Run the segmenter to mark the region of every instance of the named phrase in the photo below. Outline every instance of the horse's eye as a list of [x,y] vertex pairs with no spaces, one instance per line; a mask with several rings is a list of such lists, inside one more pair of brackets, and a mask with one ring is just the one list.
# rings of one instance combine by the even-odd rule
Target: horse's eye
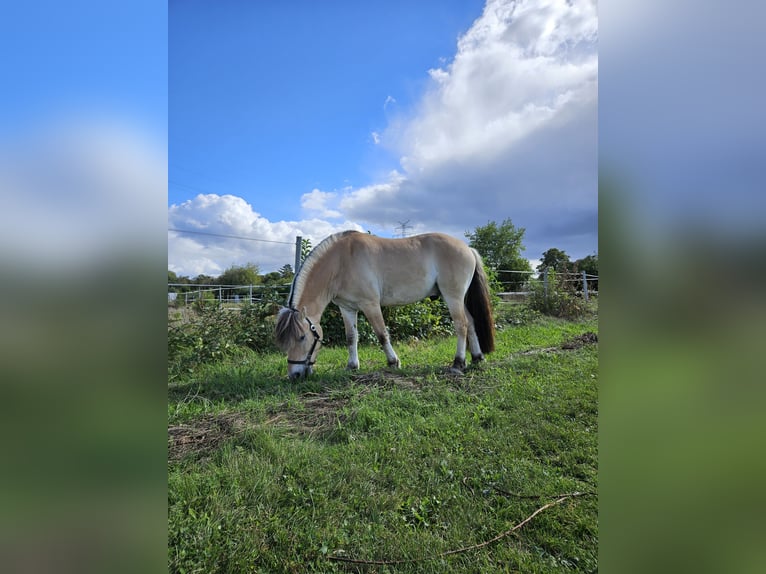
[[303,341],[304,341],[306,337],[305,333],[304,335],[301,335],[300,340]]

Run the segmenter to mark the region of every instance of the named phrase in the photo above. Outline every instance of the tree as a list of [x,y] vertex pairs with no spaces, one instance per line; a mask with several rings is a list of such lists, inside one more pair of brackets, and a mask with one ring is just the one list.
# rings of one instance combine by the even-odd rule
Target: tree
[[590,275],[598,275],[598,254],[593,254],[587,256],[584,258],[576,260],[573,265],[577,271],[584,271]]
[[254,285],[260,283],[259,269],[257,265],[252,263],[248,263],[242,266],[234,265],[223,272],[218,278],[216,282],[220,285]]
[[307,257],[312,249],[311,241],[307,238],[303,238],[301,245],[301,264]]
[[569,256],[563,251],[556,248],[551,248],[544,252],[541,262],[537,267],[536,270],[541,273],[547,268],[552,268],[558,272],[567,272],[571,264]]
[[182,293],[189,291],[189,287],[183,286],[179,286],[179,284],[188,285],[192,282],[188,276],[179,276],[174,272],[168,269],[168,283],[171,284],[171,283],[176,285],[172,287],[168,287],[169,292],[173,292]]
[[283,283],[284,279],[281,273],[276,271],[265,274],[262,278],[262,284],[271,286],[275,285],[279,285]]
[[[580,272],[585,271],[587,275],[598,276],[598,254],[587,255],[585,258],[576,260],[573,264],[575,270]],[[589,289],[598,290],[598,279],[588,278],[588,285]]]
[[469,245],[477,250],[481,255],[486,265],[496,273],[497,279],[506,288],[513,290],[518,290],[528,281],[529,273],[513,273],[512,271],[531,272],[531,266],[528,260],[520,255],[524,248],[522,241],[525,232],[525,228],[516,228],[509,217],[503,221],[499,227],[495,221],[488,222],[485,226],[479,226],[472,232],[466,232],[465,236],[469,239]]
[[287,280],[292,280],[294,273],[292,268],[290,264],[286,264],[278,270],[281,278]]

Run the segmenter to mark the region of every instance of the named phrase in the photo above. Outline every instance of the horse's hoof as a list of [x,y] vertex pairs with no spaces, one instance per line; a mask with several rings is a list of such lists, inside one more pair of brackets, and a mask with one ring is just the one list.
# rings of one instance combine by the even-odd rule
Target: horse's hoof
[[390,368],[399,369],[401,368],[401,362],[397,359],[396,361],[392,362],[388,362],[388,365]]
[[448,369],[448,373],[450,374],[457,375],[464,375],[464,371],[461,369],[457,368],[453,366]]
[[462,373],[466,368],[466,363],[465,359],[457,357],[456,356],[451,367],[451,370],[458,370]]
[[359,369],[359,365],[357,362],[356,364],[348,363],[346,367],[346,370],[357,370]]

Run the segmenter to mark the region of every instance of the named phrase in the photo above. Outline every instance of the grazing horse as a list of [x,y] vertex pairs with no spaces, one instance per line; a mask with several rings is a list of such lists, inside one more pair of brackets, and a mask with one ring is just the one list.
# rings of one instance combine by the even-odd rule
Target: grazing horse
[[494,350],[494,326],[487,280],[480,255],[462,241],[442,233],[430,233],[399,239],[388,239],[354,231],[345,231],[329,236],[313,249],[294,278],[287,306],[279,311],[275,328],[276,344],[288,355],[288,374],[291,379],[310,374],[322,340],[321,316],[329,303],[333,301],[340,309],[344,323],[349,356],[347,369],[359,368],[357,349],[357,312],[362,311],[371,325],[385,353],[389,366],[400,367],[400,361],[392,347],[380,306],[405,305],[436,295],[441,295],[449,310],[457,336],[457,348],[451,371],[462,372],[466,366],[466,342],[469,348],[473,362],[482,361],[484,354]]

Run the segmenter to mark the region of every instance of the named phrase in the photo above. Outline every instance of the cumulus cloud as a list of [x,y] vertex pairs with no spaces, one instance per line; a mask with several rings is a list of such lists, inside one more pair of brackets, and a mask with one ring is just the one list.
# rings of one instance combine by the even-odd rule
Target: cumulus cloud
[[449,64],[428,71],[430,86],[418,106],[408,114],[393,118],[380,139],[400,157],[400,168],[382,182],[347,192],[339,203],[347,217],[389,228],[402,219],[412,219],[423,227],[462,232],[493,219],[513,218],[514,223],[527,228],[528,248],[545,249],[558,244],[572,252],[596,250],[597,168],[597,13],[595,3],[586,0],[538,2],[488,0],[481,18],[458,40],[457,53]]
[[334,192],[323,192],[315,188],[309,193],[303,194],[301,198],[301,205],[304,210],[316,213],[318,217],[336,218],[342,216],[338,210],[331,209],[326,205],[338,195]]
[[[347,229],[364,230],[361,226],[353,222],[331,223],[317,217],[296,221],[285,221],[271,222],[260,214],[242,198],[233,195],[201,194],[194,198],[171,206],[168,212],[168,228],[192,233],[168,231],[168,255],[169,269],[180,275],[195,277],[200,274],[216,276],[232,265],[257,264],[262,272],[274,271],[286,264],[293,264],[296,235],[311,241],[314,246],[330,234]],[[323,198],[320,191],[315,197]]]

